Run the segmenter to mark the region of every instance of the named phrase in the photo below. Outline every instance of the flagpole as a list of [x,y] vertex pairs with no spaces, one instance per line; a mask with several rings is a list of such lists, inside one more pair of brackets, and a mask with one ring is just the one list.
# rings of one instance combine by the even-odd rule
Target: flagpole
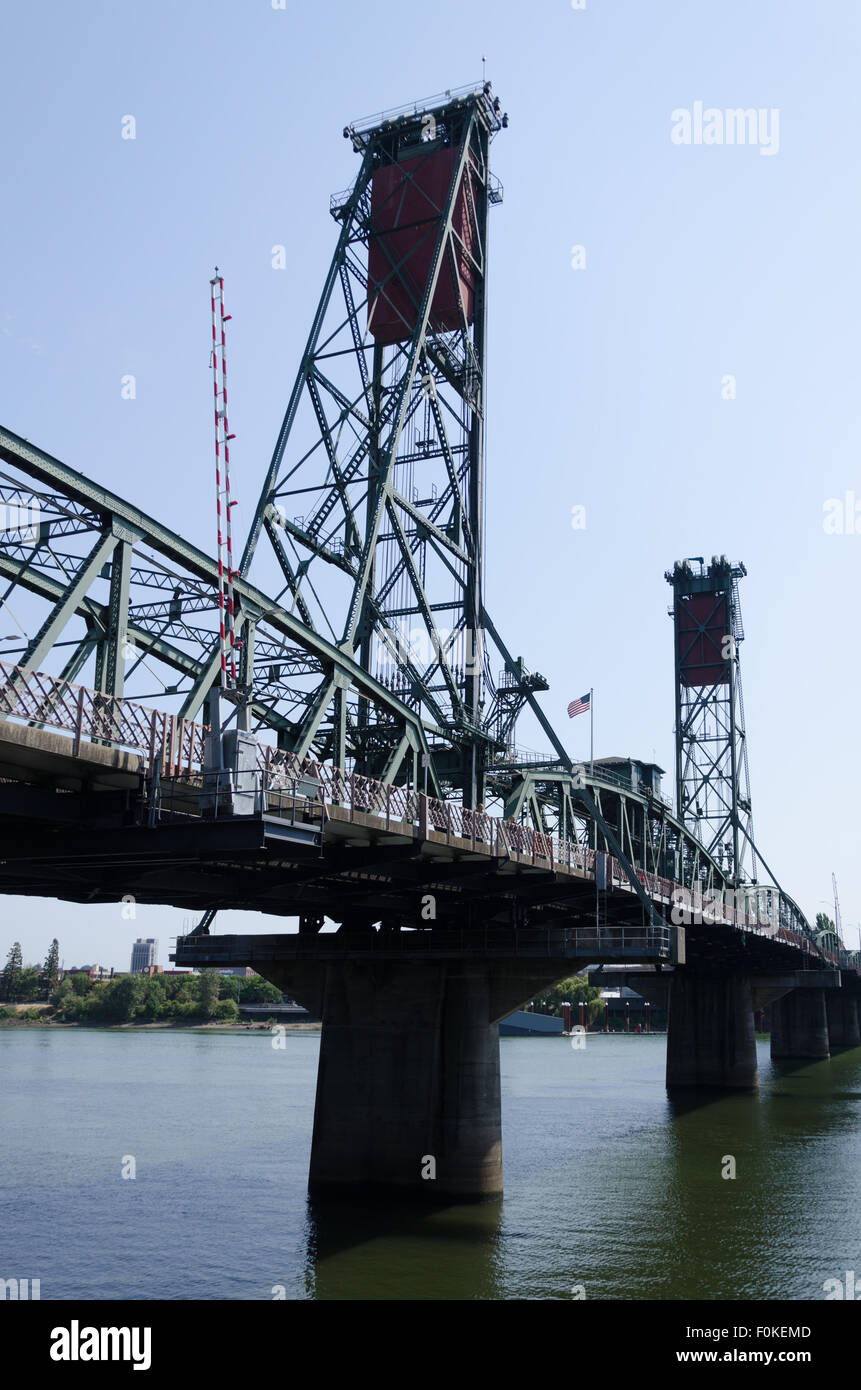
[[590,687],[590,777],[594,775],[594,706],[593,691]]

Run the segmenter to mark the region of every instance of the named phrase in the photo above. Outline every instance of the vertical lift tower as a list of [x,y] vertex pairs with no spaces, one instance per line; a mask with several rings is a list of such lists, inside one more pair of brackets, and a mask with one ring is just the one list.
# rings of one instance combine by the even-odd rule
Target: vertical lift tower
[[673,591],[676,720],[675,735],[676,812],[711,855],[721,862],[736,890],[743,882],[756,880],[748,764],[738,646],[744,638],[738,590],[739,580],[747,574],[744,566],[715,555],[707,568],[701,557],[680,561],[665,576]]
[[[744,636],[737,588],[746,568],[716,555],[707,567],[701,556],[677,562],[665,576],[673,590],[673,606],[676,702],[675,742],[676,814],[722,866],[735,889],[754,880],[756,853],[753,841],[750,794],[738,647]],[[758,1084],[751,982],[748,977],[700,977],[690,971],[672,983],[668,1029],[667,1086],[715,1086],[748,1089]]]

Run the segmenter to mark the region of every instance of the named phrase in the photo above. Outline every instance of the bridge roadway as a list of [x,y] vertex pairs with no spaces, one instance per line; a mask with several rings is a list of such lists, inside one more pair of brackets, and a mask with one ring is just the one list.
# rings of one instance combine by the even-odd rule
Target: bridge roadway
[[[637,885],[616,857],[368,779],[328,772],[326,796],[319,764],[283,765],[255,774],[249,814],[201,814],[202,774],[192,726],[147,751],[96,737],[97,728],[71,730],[0,718],[0,818],[3,828],[0,892],[87,902],[134,900],[198,911],[239,908],[301,919],[298,934],[182,936],[172,959],[186,966],[250,965],[324,1020],[310,1178],[312,1190],[338,1192],[358,1186],[406,1189],[426,1197],[482,1198],[502,1191],[498,1021],[542,989],[587,965],[639,967],[636,989],[669,1005],[668,1086],[752,1088],[757,1084],[753,1010],[771,1003],[774,1056],[824,1058],[832,1048],[859,1045],[858,976],[778,924],[722,919],[673,926],[671,909],[679,884],[640,872]],[[436,1181],[423,1181],[427,1155],[436,1158]],[[320,931],[324,917],[340,924],[337,931]]]

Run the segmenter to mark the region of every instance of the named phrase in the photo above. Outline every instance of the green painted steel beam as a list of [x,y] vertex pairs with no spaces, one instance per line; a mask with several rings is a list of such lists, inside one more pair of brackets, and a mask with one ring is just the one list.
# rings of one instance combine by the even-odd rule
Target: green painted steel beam
[[[218,575],[216,562],[152,518],[6,429],[0,427],[0,456],[26,473],[48,482],[67,495],[141,532],[144,541],[172,561],[217,588]],[[350,678],[351,686],[414,727],[424,752],[428,747],[423,726],[416,713],[398,699],[336,644],[313,632],[302,622],[241,577],[234,580],[234,590],[243,610],[248,610],[300,647]],[[210,679],[199,692],[200,704],[213,683]],[[117,542],[110,538],[110,549]]]
[[76,614],[78,604],[118,544],[117,537],[109,533],[101,535],[87,557],[83,561],[76,575],[64,589],[38,631],[29,643],[19,662],[19,666],[37,670],[71,618]]

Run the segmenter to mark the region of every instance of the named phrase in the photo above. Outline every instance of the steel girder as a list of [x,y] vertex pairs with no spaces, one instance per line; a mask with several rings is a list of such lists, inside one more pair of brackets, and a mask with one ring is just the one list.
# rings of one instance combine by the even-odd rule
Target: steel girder
[[[536,827],[619,856],[637,870],[674,880],[694,894],[727,890],[733,885],[725,872],[659,796],[646,796],[597,773],[591,774],[585,764],[570,771],[545,767],[512,770],[498,774],[499,792],[505,782],[504,816],[517,819],[524,815]],[[536,820],[535,806],[541,807]]]
[[[5,660],[86,683],[109,694],[153,699],[153,688],[187,718],[197,715],[218,675],[216,562],[160,523],[10,431],[0,427],[0,456],[8,467],[2,481],[9,494],[27,498],[38,523],[0,535],[0,607],[8,626],[0,652]],[[259,659],[250,704],[259,728],[271,728],[284,748],[300,743],[307,702],[298,682],[314,692],[322,680],[356,692],[369,703],[385,731],[386,748],[405,746],[404,760],[411,762],[428,747],[425,731],[414,712],[346,652],[311,629],[239,576],[235,585],[242,637],[248,649],[253,641]]]

